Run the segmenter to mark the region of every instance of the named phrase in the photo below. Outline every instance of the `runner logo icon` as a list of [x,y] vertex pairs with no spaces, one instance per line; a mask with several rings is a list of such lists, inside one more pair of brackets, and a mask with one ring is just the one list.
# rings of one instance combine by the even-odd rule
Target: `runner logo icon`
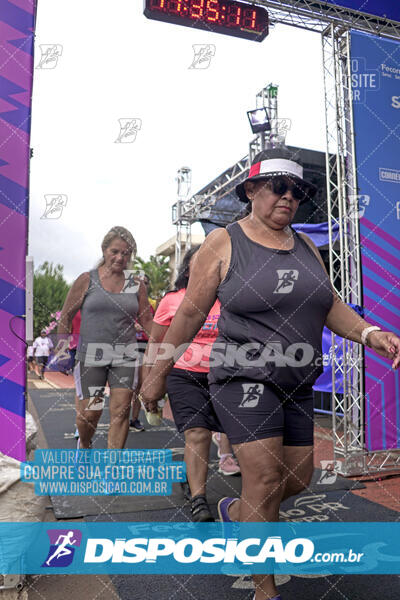
[[242,384],[243,391],[244,393],[243,398],[239,406],[243,408],[253,408],[257,406],[259,402],[261,396],[264,390],[264,384],[256,384],[250,383],[252,384]]
[[41,57],[36,69],[53,69],[57,66],[59,57],[62,56],[63,46],[59,44],[41,44],[39,46],[41,53]]
[[273,293],[285,294],[290,293],[293,289],[295,281],[298,279],[299,274],[298,270],[293,269],[289,270],[285,269],[286,270],[277,270],[277,274],[279,279],[277,286]]
[[44,197],[45,197],[46,207],[41,219],[58,219],[61,217],[63,210],[67,204],[68,197],[64,194],[45,194]]
[[141,129],[142,125],[142,120],[139,118],[122,118],[118,120],[120,128],[120,131],[115,143],[132,143],[136,140],[137,132]]
[[103,410],[105,403],[105,387],[93,386],[89,386],[90,399],[88,404],[86,410]]
[[330,484],[334,484],[337,478],[337,472],[334,470],[338,468],[338,461],[326,460],[321,460],[321,472],[319,480],[317,481],[317,485]]
[[124,285],[122,292],[125,293],[137,293],[139,289],[140,285],[139,272],[132,270],[124,270],[124,276],[125,280]]
[[41,567],[53,567],[57,568],[69,566],[72,562],[75,552],[75,548],[80,546],[82,538],[82,533],[80,530],[56,529],[47,530],[50,542],[50,546],[47,557]]
[[192,62],[189,69],[207,69],[210,65],[213,56],[215,56],[216,48],[214,44],[195,44],[191,47],[193,47],[194,55]]

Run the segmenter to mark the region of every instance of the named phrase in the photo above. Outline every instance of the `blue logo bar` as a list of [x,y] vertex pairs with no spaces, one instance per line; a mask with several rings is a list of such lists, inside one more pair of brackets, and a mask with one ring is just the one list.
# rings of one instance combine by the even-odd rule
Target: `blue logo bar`
[[265,574],[269,573],[312,574],[400,574],[400,553],[398,545],[400,526],[399,522],[357,523],[163,523],[156,522],[90,523],[63,522],[52,523],[0,523],[0,573],[16,573],[44,574],[49,573],[89,573],[128,574],[133,572],[144,574]]

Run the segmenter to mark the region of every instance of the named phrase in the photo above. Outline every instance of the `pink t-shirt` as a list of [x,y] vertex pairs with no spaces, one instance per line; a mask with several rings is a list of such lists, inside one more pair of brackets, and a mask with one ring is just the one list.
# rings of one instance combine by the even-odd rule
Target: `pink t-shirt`
[[[217,324],[220,314],[220,303],[217,299],[202,327],[197,334],[189,347],[174,365],[175,368],[185,369],[190,371],[207,373],[209,370],[209,359],[212,346],[218,334]],[[184,288],[176,292],[169,292],[161,301],[154,317],[154,322],[160,325],[169,326],[186,293],[186,289]]]

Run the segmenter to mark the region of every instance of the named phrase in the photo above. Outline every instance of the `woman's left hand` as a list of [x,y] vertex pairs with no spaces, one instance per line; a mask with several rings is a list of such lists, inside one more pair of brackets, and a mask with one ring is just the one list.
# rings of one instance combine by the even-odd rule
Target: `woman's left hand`
[[368,336],[367,341],[367,345],[378,354],[393,361],[392,365],[392,369],[397,369],[400,364],[400,338],[391,332],[379,331],[373,331]]
[[156,378],[152,377],[150,373],[144,381],[141,387],[139,397],[145,408],[149,412],[156,413],[158,410],[158,400],[161,400],[164,396],[166,392],[166,378],[159,376]]

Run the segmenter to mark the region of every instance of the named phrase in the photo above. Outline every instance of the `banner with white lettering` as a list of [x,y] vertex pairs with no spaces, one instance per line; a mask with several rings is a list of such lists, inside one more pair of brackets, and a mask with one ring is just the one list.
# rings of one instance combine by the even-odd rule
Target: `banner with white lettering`
[[[352,96],[353,104],[358,195],[354,205],[360,225],[361,257],[365,320],[400,335],[400,292],[399,288],[400,270],[400,159],[399,145],[400,133],[400,42],[381,38],[376,36],[352,32],[351,37]],[[383,358],[366,348],[365,353],[365,391],[366,445],[369,450],[381,450],[400,448],[400,372],[391,370],[391,361]]]
[[400,573],[400,558],[398,544],[400,526],[399,522],[327,523],[230,523],[90,522],[0,523],[0,573],[61,574],[86,573],[105,574],[225,574],[281,573],[300,574],[359,574]]

